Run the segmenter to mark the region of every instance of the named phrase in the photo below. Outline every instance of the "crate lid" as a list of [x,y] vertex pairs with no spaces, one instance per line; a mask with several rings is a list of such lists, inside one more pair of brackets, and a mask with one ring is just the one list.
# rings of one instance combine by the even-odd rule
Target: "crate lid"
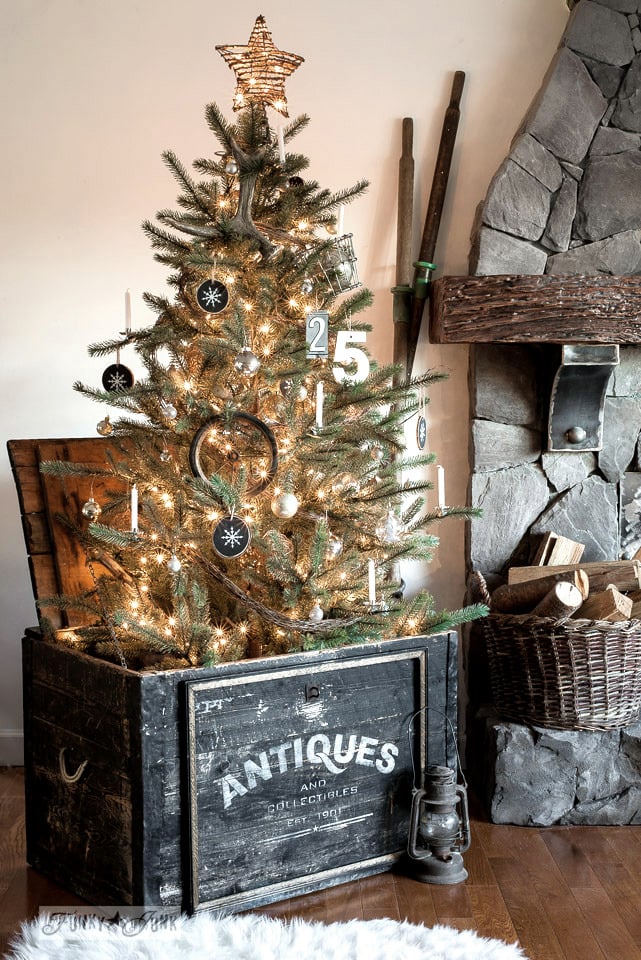
[[[114,439],[96,437],[63,439],[20,439],[7,441],[7,448],[17,491],[34,598],[37,601],[60,594],[76,594],[93,587],[93,582],[85,554],[72,531],[61,519],[66,515],[82,524],[87,522],[80,511],[92,493],[92,478],[60,477],[40,472],[40,462],[48,460],[63,460],[100,466],[107,463],[109,454],[119,455]],[[38,608],[38,616],[47,617],[55,628],[81,625],[88,621],[79,611],[64,611],[54,606]],[[107,492],[124,492],[112,478],[94,478],[92,495],[100,502]]]

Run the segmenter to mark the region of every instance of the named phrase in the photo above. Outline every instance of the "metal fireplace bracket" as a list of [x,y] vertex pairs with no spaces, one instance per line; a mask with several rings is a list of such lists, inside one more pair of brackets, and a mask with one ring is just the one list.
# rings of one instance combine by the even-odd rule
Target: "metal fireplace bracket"
[[561,360],[553,381],[550,403],[548,429],[548,451],[596,451],[602,448],[604,403],[608,384],[614,367],[619,364],[619,346],[615,344],[562,344],[561,349]]

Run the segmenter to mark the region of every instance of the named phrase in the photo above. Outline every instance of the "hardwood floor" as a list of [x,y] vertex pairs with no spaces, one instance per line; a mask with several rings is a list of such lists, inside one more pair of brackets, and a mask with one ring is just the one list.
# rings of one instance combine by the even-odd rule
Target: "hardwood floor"
[[[537,829],[488,824],[478,815],[472,819],[472,844],[464,859],[470,878],[463,884],[444,886],[425,885],[402,875],[387,873],[265,907],[259,912],[282,918],[299,917],[327,922],[385,917],[430,925],[440,923],[509,941],[519,940],[529,960],[641,960],[641,827],[576,827]],[[33,916],[41,905],[80,905],[84,902],[46,880],[25,863],[23,775],[20,768],[0,768],[0,953],[5,951],[8,939],[23,919]]]

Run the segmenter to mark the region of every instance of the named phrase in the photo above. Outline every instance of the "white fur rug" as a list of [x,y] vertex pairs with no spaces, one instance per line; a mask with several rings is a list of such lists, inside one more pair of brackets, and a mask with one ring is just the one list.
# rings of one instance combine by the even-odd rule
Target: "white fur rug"
[[469,930],[460,931],[442,926],[431,928],[388,920],[356,921],[329,924],[311,923],[296,920],[289,923],[259,915],[217,916],[203,913],[190,917],[170,916],[163,921],[156,918],[137,926],[130,921],[111,922],[70,914],[43,916],[23,927],[21,933],[12,943],[7,957],[11,960],[524,960],[525,956],[519,947],[496,940],[481,938]]

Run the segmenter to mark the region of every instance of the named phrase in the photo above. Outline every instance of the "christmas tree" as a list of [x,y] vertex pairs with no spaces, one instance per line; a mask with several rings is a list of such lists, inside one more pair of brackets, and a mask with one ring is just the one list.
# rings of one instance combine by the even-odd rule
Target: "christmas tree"
[[[309,121],[305,116],[270,129],[267,108],[288,118],[284,82],[303,59],[276,48],[262,16],[257,18],[248,45],[216,47],[236,74],[235,123],[228,122],[215,104],[208,105],[205,116],[219,146],[213,158],[194,161],[195,177],[171,151],[163,156],[179,185],[178,210],[164,210],[144,226],[158,260],[169,268],[173,297],[144,295],[156,318],[151,326],[90,347],[92,356],[118,355],[103,377],[103,390],[76,383],[79,392],[121,412],[98,423],[98,432],[112,437],[105,470],[78,463],[48,463],[44,468],[60,475],[115,477],[128,485],[99,505],[91,496],[79,521],[69,518],[90,562],[96,586],[81,597],[55,598],[58,605],[78,608],[95,626],[83,632],[99,639],[95,650],[131,665],[147,650],[164,666],[192,665],[443,630],[482,614],[481,606],[439,612],[429,592],[405,598],[400,561],[428,561],[439,540],[427,528],[446,512],[426,509],[425,496],[431,486],[420,473],[435,457],[421,448],[407,450],[403,425],[422,410],[427,388],[441,377],[433,372],[401,384],[395,367],[377,365],[366,352],[367,325],[356,318],[371,302],[371,293],[359,284],[352,238],[339,230],[343,206],[363,193],[366,182],[333,193],[305,176],[309,161],[288,146]],[[123,348],[134,347],[146,374],[136,381],[119,359]],[[447,516],[470,516],[465,508],[447,508]]]

